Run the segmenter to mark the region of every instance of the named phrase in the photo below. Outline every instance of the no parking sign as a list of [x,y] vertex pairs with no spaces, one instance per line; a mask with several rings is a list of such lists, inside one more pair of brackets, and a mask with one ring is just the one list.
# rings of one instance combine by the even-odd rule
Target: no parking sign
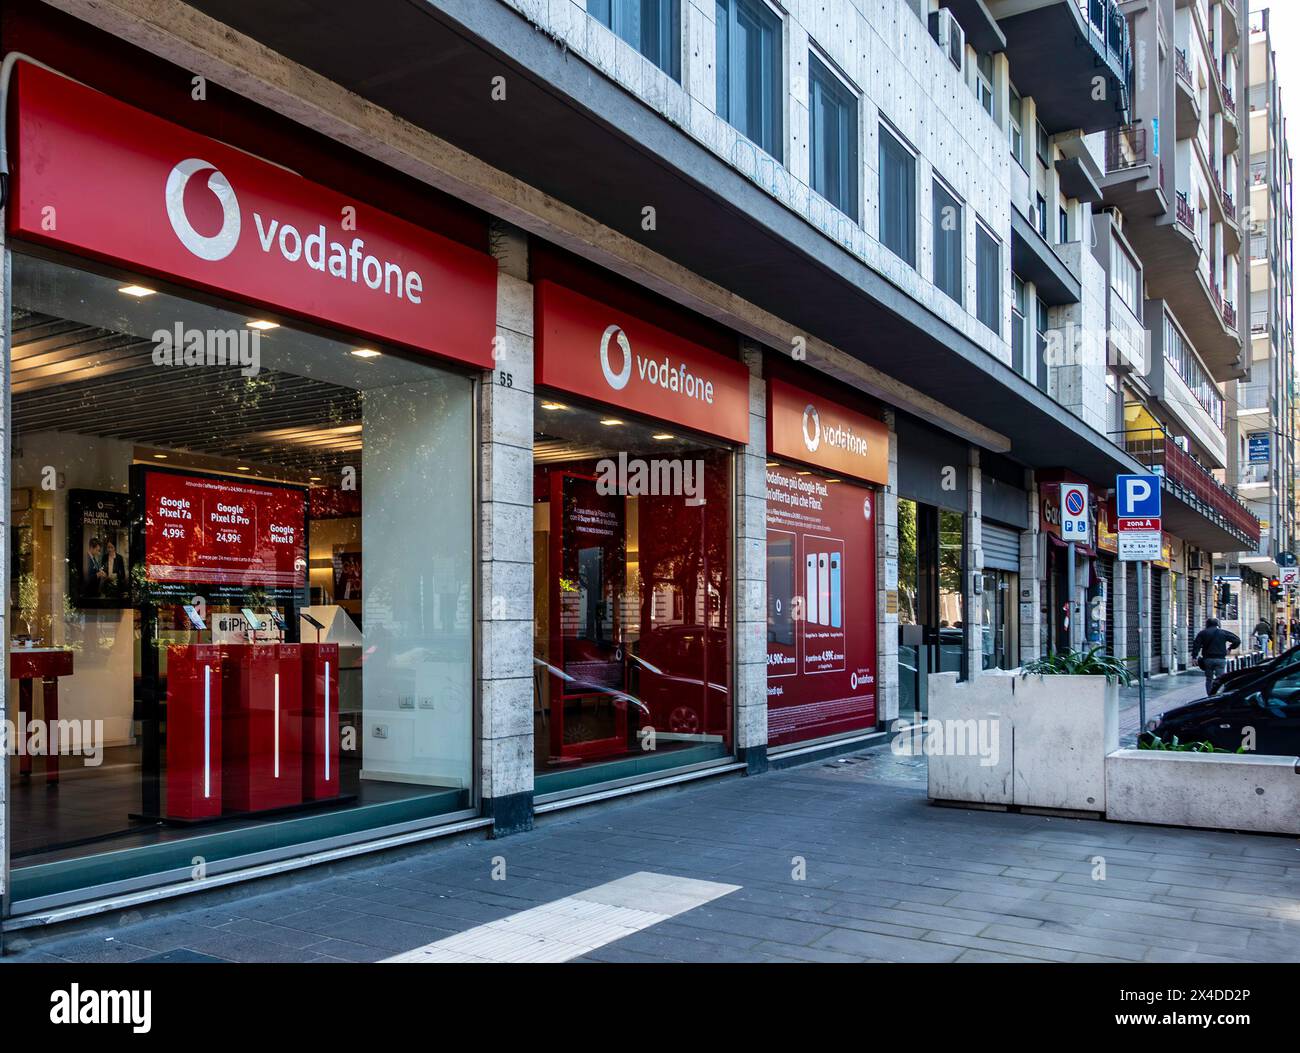
[[1089,488],[1086,484],[1061,483],[1061,533],[1065,540],[1084,544],[1088,544],[1089,532],[1088,507]]

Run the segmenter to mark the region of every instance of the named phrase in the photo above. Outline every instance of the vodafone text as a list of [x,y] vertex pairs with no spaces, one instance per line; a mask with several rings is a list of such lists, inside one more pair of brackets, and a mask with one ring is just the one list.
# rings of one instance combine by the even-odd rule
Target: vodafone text
[[384,294],[404,298],[414,304],[420,304],[422,299],[422,276],[416,271],[405,271],[397,262],[382,260],[364,252],[365,243],[361,237],[354,237],[348,247],[337,241],[327,241],[326,228],[322,223],[315,232],[303,236],[296,227],[272,218],[267,223],[257,211],[253,215],[261,250],[269,254],[274,245],[287,262],[296,262],[301,259],[312,269],[355,284],[361,279],[371,290],[378,290],[382,285]]

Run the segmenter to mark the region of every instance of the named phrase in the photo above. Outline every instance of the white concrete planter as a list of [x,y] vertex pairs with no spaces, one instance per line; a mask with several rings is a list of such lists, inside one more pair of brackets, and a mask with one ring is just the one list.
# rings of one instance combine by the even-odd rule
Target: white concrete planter
[[[927,748],[930,799],[990,805],[1006,805],[1090,813],[1106,812],[1106,755],[1118,749],[1118,686],[1099,676],[1057,676],[983,675],[959,684],[955,672],[929,676],[929,715],[932,735],[942,735],[944,748]],[[984,755],[969,746],[971,741],[989,746]]]
[[1300,835],[1300,776],[1297,772],[1298,758],[1251,754],[1209,754],[1128,749],[1116,751],[1106,758],[1106,810],[1108,820]]

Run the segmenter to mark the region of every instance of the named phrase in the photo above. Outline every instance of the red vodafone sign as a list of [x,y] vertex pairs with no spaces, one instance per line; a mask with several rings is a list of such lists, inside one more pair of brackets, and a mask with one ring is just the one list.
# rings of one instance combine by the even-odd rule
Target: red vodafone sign
[[491,257],[378,210],[247,153],[195,133],[46,70],[20,63],[17,68],[17,121],[11,140],[18,156],[8,220],[9,234],[93,257],[484,368],[492,368],[497,267]]
[[768,452],[833,472],[881,484],[888,484],[889,431],[883,422],[772,377],[768,384]]
[[548,281],[536,285],[536,382],[738,443],[747,443],[749,434],[749,372],[742,364],[648,322]]

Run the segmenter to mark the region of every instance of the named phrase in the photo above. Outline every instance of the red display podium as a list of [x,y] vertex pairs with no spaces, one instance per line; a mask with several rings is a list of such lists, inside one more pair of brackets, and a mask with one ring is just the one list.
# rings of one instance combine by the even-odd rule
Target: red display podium
[[212,645],[173,645],[168,648],[167,679],[167,733],[166,814],[168,818],[191,820],[216,817],[222,813],[222,691],[223,681],[222,648]]
[[302,651],[300,644],[256,644],[224,645],[222,746],[224,765],[222,797],[226,812],[251,812],[293,806],[303,801],[302,748]]
[[302,696],[302,791],[304,800],[318,800],[336,797],[340,791],[339,773],[340,725],[338,713],[339,647],[336,643],[301,644]]

